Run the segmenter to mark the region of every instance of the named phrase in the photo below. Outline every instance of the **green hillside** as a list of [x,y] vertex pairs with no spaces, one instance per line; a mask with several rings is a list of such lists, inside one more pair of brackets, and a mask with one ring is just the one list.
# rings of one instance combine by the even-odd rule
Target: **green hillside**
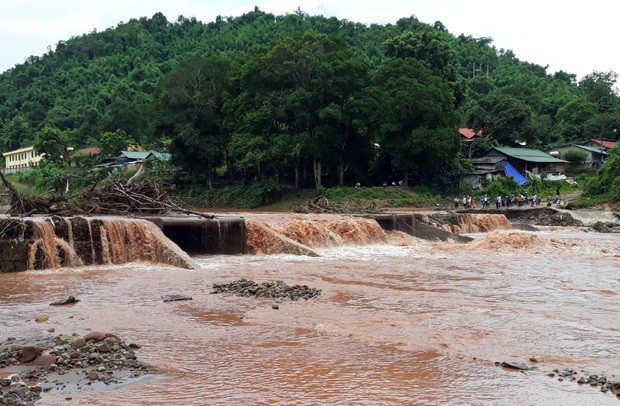
[[[29,57],[26,62],[0,75],[0,146],[4,151],[41,142],[42,134],[52,134],[75,147],[102,145],[118,129],[129,144],[172,151],[176,163],[194,177],[210,184],[220,178],[250,180],[268,177],[304,184],[344,184],[402,178],[435,183],[447,183],[464,168],[457,155],[460,146],[454,132],[458,126],[472,126],[507,146],[522,140],[535,147],[596,137],[617,138],[620,125],[620,99],[613,89],[617,74],[594,72],[576,83],[575,76],[561,71],[550,76],[544,67],[519,60],[512,51],[495,49],[490,38],[454,37],[439,21],[430,26],[411,16],[389,25],[369,25],[297,12],[279,17],[256,9],[241,16],[204,23],[183,16],[172,22],[161,14],[132,20],[101,32],[93,32],[58,43],[56,49],[40,57]],[[482,139],[476,149],[483,150],[490,141]]]

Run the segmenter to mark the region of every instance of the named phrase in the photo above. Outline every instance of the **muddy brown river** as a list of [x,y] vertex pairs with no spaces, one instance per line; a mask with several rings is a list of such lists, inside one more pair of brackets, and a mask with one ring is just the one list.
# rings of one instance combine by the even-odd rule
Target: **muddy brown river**
[[[389,243],[318,248],[320,258],[286,255],[217,256],[197,258],[201,269],[192,271],[171,267],[139,264],[39,271],[0,275],[0,338],[50,335],[46,331],[87,333],[87,329],[112,332],[142,346],[137,357],[162,369],[163,374],[102,391],[56,392],[45,393],[38,404],[154,405],[217,404],[563,404],[596,405],[620,403],[614,394],[603,394],[597,388],[546,377],[552,369],[568,367],[620,380],[620,235],[591,233],[577,228],[549,229],[534,233],[508,230],[476,235],[471,244],[432,243],[399,235],[390,236]],[[209,294],[213,283],[226,283],[240,278],[303,284],[322,289],[322,296],[307,301],[279,303],[279,310],[272,309],[273,300]],[[493,365],[495,361],[527,361],[531,356],[542,356],[546,362],[535,365],[540,369],[519,373]],[[72,293],[82,300],[74,307],[49,307],[51,301]],[[193,301],[162,303],[161,294],[192,294]],[[38,324],[32,320],[39,314],[50,315],[49,322]]]

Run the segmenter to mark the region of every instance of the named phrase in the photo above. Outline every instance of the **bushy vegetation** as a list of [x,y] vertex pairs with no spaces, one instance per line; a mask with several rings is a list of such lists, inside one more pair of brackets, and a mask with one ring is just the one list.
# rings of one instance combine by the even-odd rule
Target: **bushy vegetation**
[[603,198],[610,199],[614,201],[620,201],[620,147],[616,146],[599,170],[596,177],[592,177],[588,182],[584,193],[585,197],[596,198]]
[[182,189],[179,192],[179,197],[184,201],[185,205],[200,208],[208,208],[217,207],[247,209],[255,208],[267,205],[274,202],[277,198],[282,188],[272,180],[267,180],[248,185],[227,186],[220,188],[208,189],[201,186],[195,186]]
[[545,180],[531,179],[525,184],[520,186],[510,177],[502,177],[487,183],[482,190],[476,194],[481,195],[487,195],[494,199],[497,195],[506,196],[515,196],[521,194],[536,195],[544,198],[556,195],[556,192],[559,187],[561,194],[569,192],[573,190],[567,182],[563,181],[549,181]]
[[[26,145],[36,145],[62,166],[65,148],[99,145],[107,155],[133,144],[172,152],[175,164],[191,175],[193,182],[212,186],[223,180],[257,183],[252,186],[232,186],[224,191],[204,193],[206,201],[229,202],[248,207],[273,193],[261,191],[267,178],[299,187],[330,187],[356,184],[379,185],[386,179],[449,188],[467,168],[458,156],[460,145],[456,129],[466,125],[482,131],[486,138],[475,143],[474,155],[482,153],[493,141],[512,146],[523,140],[533,147],[579,141],[590,137],[617,138],[620,126],[620,99],[614,88],[616,72],[594,72],[577,82],[575,75],[561,71],[548,75],[545,67],[519,60],[512,51],[494,48],[490,38],[452,35],[442,23],[426,24],[413,17],[403,18],[395,24],[369,25],[297,12],[280,17],[257,9],[238,17],[218,17],[214,22],[204,23],[181,16],[172,22],[159,12],[151,18],[134,19],[102,32],[93,32],[57,43],[55,49],[40,57],[30,56],[24,63],[0,75],[0,145],[5,151]],[[44,182],[57,188],[57,174],[49,168]]]
[[587,155],[585,151],[579,150],[575,148],[576,149],[570,149],[562,154],[560,155],[560,159],[562,159],[568,161],[573,165],[577,165],[582,163],[587,159]]

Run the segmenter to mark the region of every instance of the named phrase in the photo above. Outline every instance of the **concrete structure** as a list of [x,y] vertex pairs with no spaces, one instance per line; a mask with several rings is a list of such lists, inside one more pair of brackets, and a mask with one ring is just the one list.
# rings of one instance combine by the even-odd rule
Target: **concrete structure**
[[557,157],[561,157],[565,153],[569,151],[574,150],[584,153],[586,157],[582,163],[581,161],[581,165],[597,169],[601,166],[605,159],[609,156],[608,152],[601,149],[595,148],[590,146],[578,145],[567,145],[563,146],[557,147],[545,151],[552,156]]
[[7,173],[23,171],[38,166],[42,158],[42,156],[38,154],[33,146],[2,153],[5,159],[5,170]]
[[524,174],[528,172],[535,174],[562,174],[568,165],[568,161],[559,159],[538,150],[523,148],[495,147],[487,153],[484,157],[498,157],[505,158],[507,162],[511,164],[519,173]]

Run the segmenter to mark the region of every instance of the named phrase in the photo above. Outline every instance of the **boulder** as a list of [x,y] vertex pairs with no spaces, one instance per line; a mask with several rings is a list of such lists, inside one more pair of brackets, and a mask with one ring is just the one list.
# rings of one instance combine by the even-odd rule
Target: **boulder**
[[86,341],[90,341],[92,340],[96,341],[100,341],[104,339],[106,335],[104,333],[96,331],[92,331],[84,336],[84,338]]
[[42,348],[34,347],[24,347],[20,352],[18,359],[19,362],[24,363],[30,362],[34,360],[39,356],[42,354],[43,350]]
[[57,358],[55,355],[47,354],[43,354],[34,360],[33,364],[39,366],[43,366],[47,367],[56,362]]

